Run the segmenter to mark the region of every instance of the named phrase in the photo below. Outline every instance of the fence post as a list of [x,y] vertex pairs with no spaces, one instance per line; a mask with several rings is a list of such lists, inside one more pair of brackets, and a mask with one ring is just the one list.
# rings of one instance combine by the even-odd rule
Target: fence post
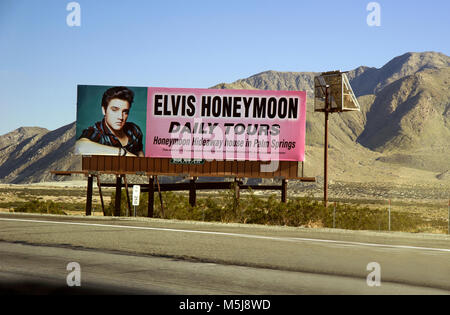
[[335,228],[335,221],[336,207],[336,202],[334,202],[333,218],[333,228]]
[[388,230],[391,231],[391,201],[389,198],[388,203]]
[[450,236],[450,200],[449,198],[448,205],[448,233]]

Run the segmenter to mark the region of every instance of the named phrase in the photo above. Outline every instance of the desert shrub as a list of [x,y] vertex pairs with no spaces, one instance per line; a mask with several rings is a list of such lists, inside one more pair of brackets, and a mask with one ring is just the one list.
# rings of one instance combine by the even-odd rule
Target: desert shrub
[[57,214],[66,215],[66,213],[62,210],[60,205],[52,201],[46,201],[32,200],[22,204],[14,209],[15,212],[34,213],[38,213]]
[[198,200],[196,205],[194,208],[195,212],[201,214],[201,220],[206,221],[214,221],[218,222],[222,220],[221,219],[222,205],[219,203],[218,198],[203,198]]
[[[232,222],[252,224],[277,225],[286,226],[325,227],[329,228],[333,227],[333,205],[325,208],[322,202],[311,197],[292,198],[286,203],[282,203],[279,197],[275,194],[260,196],[256,195],[251,191],[247,194],[242,194],[240,199],[236,199],[234,189],[217,192],[219,193],[204,197],[197,197],[197,203],[195,207],[190,206],[188,195],[174,192],[162,192],[164,212],[164,217],[161,208],[159,197],[155,192],[154,205],[154,217],[159,218],[221,222]],[[337,204],[335,214],[335,228],[358,230],[388,230],[388,213],[386,209],[372,209],[355,204],[343,203],[345,204]],[[420,232],[425,227],[437,229],[445,224],[441,222],[425,221],[419,214],[391,211],[391,231]],[[147,216],[148,208],[148,193],[141,193],[140,204],[137,209],[137,216]],[[105,215],[114,215],[115,194],[113,191],[110,204],[105,208]],[[121,216],[125,216],[127,209],[126,193],[122,190],[121,209]]]
[[[130,204],[131,214],[128,210],[128,204],[126,191],[122,189],[121,196],[120,216],[126,216],[128,211],[128,216],[134,215],[134,207],[132,204],[132,197],[131,193],[129,194],[130,200]],[[141,193],[140,195],[139,206],[136,206],[136,216],[147,216],[148,210],[148,200],[147,198],[148,194]],[[112,192],[111,197],[110,203],[107,205],[105,205],[104,216],[114,216],[115,208],[115,192]]]
[[163,204],[163,212],[161,208],[161,203],[158,194],[155,194],[154,203],[154,216],[160,218],[167,218],[183,220],[194,220],[198,219],[194,213],[193,214],[192,208],[189,203],[189,200],[186,196],[172,192],[162,192]]
[[[358,205],[340,204],[336,206],[336,227],[344,229],[361,230],[372,230],[385,231],[389,229],[389,214],[387,210],[382,208],[380,209],[370,209],[367,207],[362,207]],[[391,211],[391,231],[395,231],[418,232],[423,222],[423,220],[418,213],[411,213]],[[330,207],[329,212],[330,210],[332,216],[333,207]]]

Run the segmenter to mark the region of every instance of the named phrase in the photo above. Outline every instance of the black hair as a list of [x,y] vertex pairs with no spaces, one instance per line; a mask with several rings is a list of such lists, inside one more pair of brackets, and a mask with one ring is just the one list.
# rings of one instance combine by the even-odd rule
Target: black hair
[[130,109],[134,98],[134,92],[127,88],[127,87],[120,86],[118,87],[114,87],[109,89],[104,92],[102,99],[102,107],[106,110],[108,105],[111,100],[116,98],[119,99],[126,101],[130,104]]

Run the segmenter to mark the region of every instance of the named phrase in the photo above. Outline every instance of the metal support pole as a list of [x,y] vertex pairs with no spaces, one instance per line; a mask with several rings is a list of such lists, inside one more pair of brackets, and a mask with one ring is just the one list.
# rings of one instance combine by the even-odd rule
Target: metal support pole
[[324,206],[327,207],[328,197],[328,124],[329,116],[328,118],[330,106],[329,105],[329,99],[328,95],[329,91],[329,86],[325,86],[325,109],[324,107],[325,114],[325,125],[324,138],[325,136],[324,143]]
[[87,186],[87,190],[86,209],[86,216],[90,216],[92,211],[92,204],[93,186],[93,179],[92,175],[88,175]]

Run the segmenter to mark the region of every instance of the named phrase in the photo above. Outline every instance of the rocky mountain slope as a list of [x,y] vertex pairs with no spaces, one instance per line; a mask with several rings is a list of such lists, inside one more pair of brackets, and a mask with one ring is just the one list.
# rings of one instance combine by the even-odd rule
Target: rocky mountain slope
[[[362,66],[348,72],[349,79],[361,106],[361,111],[330,115],[329,132],[330,176],[335,179],[353,181],[384,181],[411,182],[427,180],[445,184],[449,182],[450,157],[450,58],[442,53],[426,52],[422,53],[407,53],[393,59],[379,69]],[[81,168],[81,158],[72,154],[72,150],[75,140],[75,123],[51,131],[35,127],[23,127],[0,137],[0,182],[18,183],[42,181],[51,179],[50,169],[73,170]],[[285,72],[267,71],[235,82],[218,84],[212,88],[231,89],[304,90],[308,92],[307,112],[306,155],[307,175],[321,177],[323,170],[324,115],[313,111],[313,78],[319,73],[307,72]]]
[[[379,69],[366,67],[360,67],[349,72],[348,77],[361,106],[361,111],[330,115],[330,147],[347,156],[354,161],[362,160],[366,157],[393,166],[400,166],[439,173],[444,173],[450,169],[450,75],[450,58],[442,53],[426,52],[422,53],[408,53],[395,58]],[[247,86],[258,89],[269,89],[304,90],[308,91],[307,138],[307,145],[313,148],[323,145],[323,114],[313,112],[313,78],[317,73],[267,71],[229,84],[222,84],[215,87],[224,88],[243,88]],[[338,163],[334,166],[342,171],[351,166]],[[316,161],[318,156],[313,156]]]
[[72,154],[75,141],[75,123],[73,123],[62,127],[53,131],[49,131],[43,128],[31,127],[22,127],[4,135],[0,136],[0,181],[4,183],[28,183],[50,180],[54,177],[50,174],[50,170],[74,170],[81,169],[81,158]]

